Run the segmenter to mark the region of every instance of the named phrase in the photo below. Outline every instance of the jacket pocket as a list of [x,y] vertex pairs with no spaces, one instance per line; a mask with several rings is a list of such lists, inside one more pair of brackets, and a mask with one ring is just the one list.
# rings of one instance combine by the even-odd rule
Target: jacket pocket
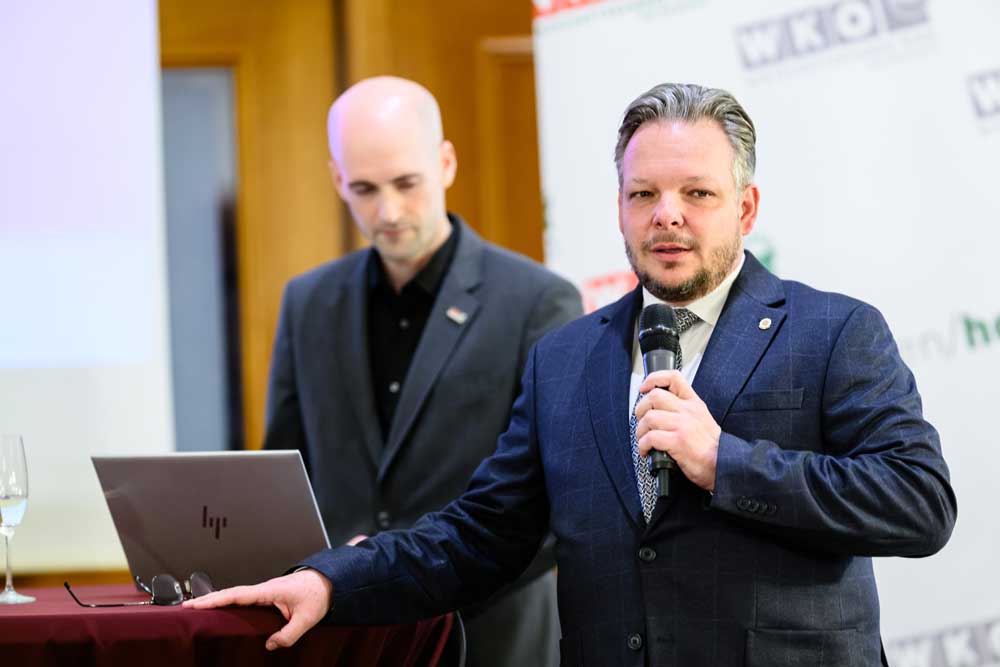
[[736,398],[730,410],[730,413],[763,410],[800,409],[803,404],[804,390],[802,387],[789,390],[776,390],[753,392],[742,394]]
[[821,631],[805,630],[757,629],[748,631],[746,647],[746,667],[773,667],[777,665],[801,667],[871,667],[863,664],[864,645],[864,635],[855,629]]

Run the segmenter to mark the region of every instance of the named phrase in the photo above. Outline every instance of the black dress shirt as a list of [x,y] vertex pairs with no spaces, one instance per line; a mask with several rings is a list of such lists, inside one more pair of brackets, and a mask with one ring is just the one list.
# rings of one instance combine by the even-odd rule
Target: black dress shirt
[[383,444],[387,439],[407,373],[442,282],[451,264],[457,246],[460,227],[449,219],[452,225],[452,231],[445,243],[435,252],[426,266],[397,293],[393,289],[377,251],[370,252],[368,265],[369,287],[368,316],[368,344],[375,403],[381,429]]

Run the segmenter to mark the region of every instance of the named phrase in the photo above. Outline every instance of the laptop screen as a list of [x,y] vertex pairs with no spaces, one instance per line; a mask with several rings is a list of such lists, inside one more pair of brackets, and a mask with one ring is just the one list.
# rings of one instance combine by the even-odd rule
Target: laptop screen
[[168,573],[182,580],[197,570],[208,574],[216,588],[257,583],[283,574],[307,556],[330,546],[299,451],[292,450],[179,453],[155,456],[91,457],[132,574],[148,583],[155,574]]

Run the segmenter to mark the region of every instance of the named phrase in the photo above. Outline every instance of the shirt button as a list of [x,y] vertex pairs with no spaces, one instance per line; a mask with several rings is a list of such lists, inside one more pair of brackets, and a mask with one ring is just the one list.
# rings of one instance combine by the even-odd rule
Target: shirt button
[[627,640],[627,644],[628,648],[634,651],[637,651],[641,649],[643,645],[643,640],[641,635],[637,633],[633,633],[628,636]]
[[383,510],[378,512],[377,517],[377,523],[380,529],[385,530],[389,529],[391,524],[391,518],[388,512]]
[[648,547],[643,547],[639,549],[638,555],[639,559],[645,562],[651,562],[655,559],[657,555],[656,551],[652,548]]
[[408,329],[410,325],[410,321],[406,318],[402,318],[399,322],[399,327],[404,330]]
[[389,384],[388,389],[390,393],[395,394],[399,392],[401,386],[398,381],[394,381]]

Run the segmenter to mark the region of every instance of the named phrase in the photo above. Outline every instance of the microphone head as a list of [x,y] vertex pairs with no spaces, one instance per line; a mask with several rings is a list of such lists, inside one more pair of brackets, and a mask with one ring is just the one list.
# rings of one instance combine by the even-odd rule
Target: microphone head
[[641,353],[645,355],[652,350],[669,350],[676,354],[679,350],[679,338],[676,327],[676,321],[673,309],[666,304],[656,303],[642,308],[639,319],[639,341]]

